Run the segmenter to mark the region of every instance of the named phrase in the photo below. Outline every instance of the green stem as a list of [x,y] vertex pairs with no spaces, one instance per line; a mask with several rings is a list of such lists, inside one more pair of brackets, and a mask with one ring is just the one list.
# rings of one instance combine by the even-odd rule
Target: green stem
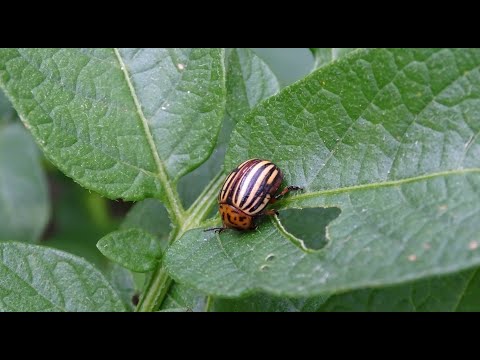
[[213,297],[209,296],[206,297],[206,302],[204,310],[204,312],[210,312],[213,305]]
[[[175,226],[170,235],[169,245],[180,238],[185,232],[198,226],[208,215],[216,203],[216,198],[221,185],[223,181],[223,171],[222,171],[214,177],[191,207],[185,213],[185,217],[177,218],[178,226]],[[161,261],[154,271],[146,287],[143,295],[135,311],[147,312],[155,311],[159,309],[173,281],[168,275],[163,263]]]
[[151,277],[144,294],[135,311],[141,312],[156,311],[166,295],[171,284],[173,280],[169,277],[164,267],[159,265],[155,270]]

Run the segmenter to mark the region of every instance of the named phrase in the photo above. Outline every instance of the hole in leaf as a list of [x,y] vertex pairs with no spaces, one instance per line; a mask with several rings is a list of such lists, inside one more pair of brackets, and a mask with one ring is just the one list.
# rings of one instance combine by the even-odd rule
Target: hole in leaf
[[284,210],[280,212],[279,220],[283,226],[290,234],[303,241],[305,248],[312,250],[318,250],[322,248],[327,244],[328,240],[326,237],[326,228],[328,224],[339,216],[341,212],[340,208],[336,207],[331,207],[327,208],[318,208],[292,209]]

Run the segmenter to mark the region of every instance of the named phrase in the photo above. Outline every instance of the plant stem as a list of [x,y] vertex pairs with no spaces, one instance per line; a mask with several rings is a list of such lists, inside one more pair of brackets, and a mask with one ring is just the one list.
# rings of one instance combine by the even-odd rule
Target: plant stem
[[164,267],[159,265],[155,270],[151,277],[144,294],[135,311],[141,312],[156,311],[159,307],[169,289],[170,285],[173,280],[169,277]]
[[207,296],[206,298],[206,302],[204,310],[204,312],[210,312],[213,304],[213,300],[212,296]]
[[[187,231],[199,226],[202,221],[207,217],[216,202],[216,196],[223,181],[223,171],[220,171],[207,186],[194,203],[185,213],[186,217],[177,218],[178,226],[175,226],[170,235],[169,244],[173,243]],[[168,275],[163,262],[160,262],[154,271],[145,289],[144,294],[140,300],[136,310],[142,312],[155,311],[159,309],[173,281]]]

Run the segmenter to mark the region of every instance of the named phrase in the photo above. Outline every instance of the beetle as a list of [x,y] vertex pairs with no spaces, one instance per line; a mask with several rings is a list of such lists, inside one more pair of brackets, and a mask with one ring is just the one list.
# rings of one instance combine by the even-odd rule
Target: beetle
[[278,215],[278,211],[274,209],[266,210],[267,205],[275,202],[281,197],[290,191],[295,190],[302,190],[302,188],[297,186],[287,186],[277,195],[275,195],[283,180],[283,174],[279,167],[269,160],[264,160],[255,158],[247,160],[238,166],[226,177],[218,196],[219,212],[222,219],[223,227],[219,227],[207,229],[205,231],[213,230],[219,233],[229,228],[244,231],[258,228],[254,221],[260,216],[265,215]]

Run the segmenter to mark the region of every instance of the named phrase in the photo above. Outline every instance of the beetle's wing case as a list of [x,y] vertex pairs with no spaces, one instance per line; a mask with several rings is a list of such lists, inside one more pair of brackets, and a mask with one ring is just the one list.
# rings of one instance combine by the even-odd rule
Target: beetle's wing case
[[246,200],[239,205],[239,209],[245,213],[252,216],[261,212],[268,204],[272,196],[274,196],[280,186],[283,179],[283,175],[280,169],[273,163],[269,162],[264,171],[258,173],[254,177],[252,181],[253,186],[250,195],[254,196],[248,196]]
[[232,193],[238,184],[242,177],[245,172],[249,170],[251,166],[262,160],[256,159],[251,159],[246,161],[241,164],[230,173],[225,180],[223,184],[220,192],[218,198],[218,203],[226,203],[231,204]]
[[283,175],[279,168],[270,161],[257,159],[250,159],[241,164],[227,176],[218,198],[219,202],[229,204],[249,215],[255,215],[262,211],[267,205],[272,195],[276,192],[282,181]]

